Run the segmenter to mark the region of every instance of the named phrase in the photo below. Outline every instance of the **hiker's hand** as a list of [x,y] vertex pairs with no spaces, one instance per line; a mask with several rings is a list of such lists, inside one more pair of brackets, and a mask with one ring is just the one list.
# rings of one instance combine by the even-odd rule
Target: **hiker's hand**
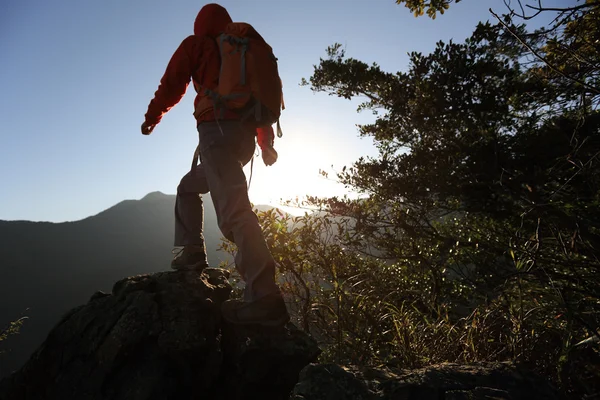
[[278,155],[275,149],[271,146],[265,146],[262,150],[262,157],[263,161],[266,166],[270,166],[274,164],[277,161]]
[[144,135],[150,135],[155,127],[157,125],[151,125],[146,122],[144,122],[141,126],[141,133]]

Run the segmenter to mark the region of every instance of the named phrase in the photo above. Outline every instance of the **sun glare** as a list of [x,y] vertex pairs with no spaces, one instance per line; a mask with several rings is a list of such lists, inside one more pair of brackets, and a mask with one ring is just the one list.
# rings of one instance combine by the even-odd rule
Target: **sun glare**
[[[251,202],[255,204],[267,204],[281,208],[282,201],[300,199],[307,195],[324,197],[336,195],[340,196],[347,193],[343,186],[332,179],[327,179],[320,174],[319,170],[335,165],[336,156],[327,148],[316,149],[307,142],[302,143],[298,140],[284,140],[285,138],[275,145],[279,155],[277,163],[270,167],[265,167],[259,155],[255,158],[252,172],[249,164],[244,168],[248,179],[252,176],[250,183],[249,194]],[[306,209],[294,209],[286,208],[289,213],[303,215]],[[334,177],[335,173],[330,173],[330,177]]]

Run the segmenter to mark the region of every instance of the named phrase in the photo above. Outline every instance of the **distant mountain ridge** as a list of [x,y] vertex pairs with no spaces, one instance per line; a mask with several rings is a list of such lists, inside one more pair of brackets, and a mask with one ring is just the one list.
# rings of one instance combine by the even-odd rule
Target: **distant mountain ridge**
[[[0,377],[4,376],[24,363],[31,353],[45,338],[48,332],[64,313],[73,307],[86,302],[95,291],[110,291],[114,282],[122,278],[134,275],[169,270],[173,247],[175,195],[167,195],[160,192],[153,192],[138,200],[125,200],[102,212],[78,221],[57,223],[22,221],[0,221],[0,327],[24,314],[29,317],[19,335],[12,336],[3,347],[8,347],[12,350],[0,356]],[[215,210],[209,197],[205,199],[205,237],[210,265],[217,266],[222,260],[229,260],[229,256],[216,250],[221,240],[221,234],[217,227]]]

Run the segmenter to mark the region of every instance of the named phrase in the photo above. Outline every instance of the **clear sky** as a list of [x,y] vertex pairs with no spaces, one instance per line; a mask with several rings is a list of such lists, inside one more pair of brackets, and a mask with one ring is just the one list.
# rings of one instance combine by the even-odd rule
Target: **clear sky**
[[[0,7],[0,220],[60,221],[77,220],[97,213],[125,199],[138,199],[153,191],[175,193],[179,181],[189,168],[197,140],[192,103],[195,94],[191,86],[182,102],[170,111],[149,137],[141,135],[139,127],[171,55],[185,37],[192,33],[194,19],[205,2],[188,0],[112,0],[92,1],[70,0],[4,0]],[[487,10],[504,11],[502,0],[463,0],[433,21],[426,17],[414,18],[408,10],[391,0],[225,0],[218,2],[227,8],[233,20],[251,23],[273,47],[279,62],[287,108],[282,116],[283,138],[275,140],[280,162],[267,169],[257,157],[249,196],[255,204],[275,203],[280,199],[306,194],[317,195],[339,194],[343,189],[319,176],[318,169],[338,170],[362,156],[377,154],[370,139],[359,139],[355,124],[369,122],[374,118],[368,113],[356,114],[357,103],[311,92],[309,88],[299,86],[301,79],[309,76],[329,45],[340,41],[345,47],[348,55],[370,63],[375,61],[388,71],[406,70],[409,51],[430,52],[438,40],[462,40],[469,36],[479,20],[494,19]],[[553,0],[547,5],[564,5],[572,0]]]

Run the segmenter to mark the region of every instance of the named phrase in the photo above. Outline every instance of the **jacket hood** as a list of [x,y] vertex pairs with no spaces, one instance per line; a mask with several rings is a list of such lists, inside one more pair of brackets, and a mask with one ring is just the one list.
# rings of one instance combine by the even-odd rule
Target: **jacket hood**
[[204,6],[199,12],[195,20],[194,27],[194,34],[197,36],[207,36],[215,38],[225,29],[226,25],[233,21],[225,8],[215,3],[211,3]]

